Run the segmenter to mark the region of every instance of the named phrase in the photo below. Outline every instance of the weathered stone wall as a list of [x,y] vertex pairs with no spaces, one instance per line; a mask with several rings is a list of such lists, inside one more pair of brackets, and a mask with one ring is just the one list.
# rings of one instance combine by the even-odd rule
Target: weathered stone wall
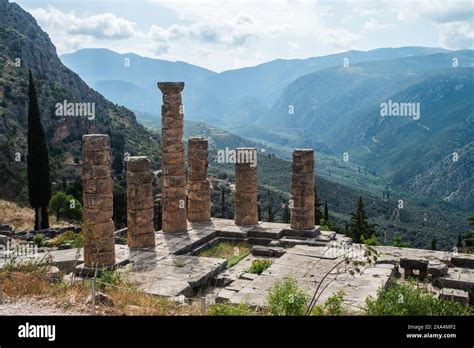
[[162,174],[163,178],[162,199],[162,208],[163,232],[185,232],[187,228],[186,203],[186,188],[185,165],[184,147],[182,139],[183,137],[184,115],[181,93],[184,87],[184,82],[165,82],[157,84],[163,94],[162,117],[162,141],[161,145],[162,157]]
[[153,175],[151,169],[151,164],[148,158],[143,156],[128,157],[127,164],[127,216],[128,238],[128,246],[131,248],[146,248],[155,246],[154,219],[154,212],[153,189],[152,183]]
[[193,137],[188,139],[188,203],[187,212],[188,220],[193,222],[206,221],[211,221],[211,206],[210,183],[207,177],[208,159],[208,140],[202,137]]
[[314,188],[314,151],[311,149],[297,149],[293,151],[292,174],[292,195],[293,207],[291,210],[291,220],[290,225],[292,229],[303,230],[309,230],[315,228],[315,212],[314,205],[315,201]]
[[84,251],[85,265],[88,267],[96,267],[113,265],[115,262],[115,242],[114,235],[115,227],[112,220],[113,212],[113,200],[112,189],[113,185],[110,173],[110,141],[108,135],[98,134],[89,134],[82,137],[83,155],[83,194],[84,216],[83,235],[84,233]]
[[[256,157],[256,148],[237,148],[236,151],[235,178],[235,221],[236,225],[249,225],[258,224],[257,193],[257,180]],[[255,159],[255,163],[249,163],[249,161],[242,162],[238,160],[246,158],[250,157]],[[252,154],[251,156],[247,155]]]

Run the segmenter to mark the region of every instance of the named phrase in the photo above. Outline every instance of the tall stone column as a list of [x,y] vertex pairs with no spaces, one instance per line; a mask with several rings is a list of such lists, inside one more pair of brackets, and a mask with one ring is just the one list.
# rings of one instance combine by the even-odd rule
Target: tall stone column
[[162,173],[163,177],[162,200],[162,210],[163,232],[183,232],[187,231],[186,203],[186,191],[185,164],[184,147],[182,139],[183,135],[184,119],[184,109],[182,103],[181,92],[184,87],[184,82],[163,82],[158,84],[158,88],[163,92],[162,119],[162,141],[161,145],[162,155]]
[[258,224],[257,193],[257,172],[256,165],[257,153],[255,148],[236,148],[235,180],[235,224],[240,226],[245,225],[251,225]]
[[128,246],[131,248],[146,248],[155,246],[154,219],[154,212],[153,189],[152,183],[153,177],[151,169],[151,164],[147,157],[141,156],[136,156],[132,157],[128,157],[127,164],[127,216],[128,238]]
[[310,230],[315,228],[315,213],[314,204],[315,200],[314,191],[314,151],[311,149],[297,149],[293,151],[292,174],[292,195],[293,207],[291,210],[291,221],[290,225],[292,229],[301,230]]
[[98,134],[89,134],[82,137],[83,155],[83,194],[84,216],[83,235],[84,233],[84,258],[86,267],[96,267],[109,266],[115,264],[115,243],[114,234],[115,228],[112,220],[113,212],[113,198],[112,189],[113,185],[110,172],[110,141],[108,135]]
[[207,221],[211,221],[211,206],[210,183],[207,177],[208,159],[208,142],[206,138],[200,137],[193,137],[188,139],[188,201],[187,212],[188,220],[194,222]]

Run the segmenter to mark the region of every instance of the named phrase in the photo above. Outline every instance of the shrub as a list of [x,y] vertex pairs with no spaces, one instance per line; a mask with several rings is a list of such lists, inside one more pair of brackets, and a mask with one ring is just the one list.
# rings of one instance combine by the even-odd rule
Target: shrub
[[58,246],[66,244],[70,244],[72,248],[80,248],[82,247],[84,242],[83,239],[83,235],[80,233],[75,233],[71,231],[67,231],[59,235],[55,238],[49,243],[53,246]]
[[426,288],[418,287],[413,283],[399,285],[393,284],[386,290],[384,289],[379,290],[376,300],[371,297],[366,299],[366,303],[365,314],[370,315],[398,315],[402,316],[417,315],[433,316],[450,315],[465,315],[469,314],[469,308],[457,302],[435,298]]
[[374,234],[372,234],[370,238],[365,238],[363,235],[361,238],[363,244],[371,246],[375,246],[378,245],[378,240],[376,235]]
[[302,289],[298,287],[296,280],[290,277],[288,277],[280,281],[279,280],[269,292],[268,301],[268,309],[272,315],[288,315],[286,316],[304,315],[305,310],[308,299],[308,294]]
[[320,316],[327,315],[334,316],[341,315],[345,313],[343,306],[344,292],[341,290],[339,290],[338,293],[328,297],[324,304],[322,305],[315,306],[311,312],[311,315]]
[[263,273],[266,269],[270,267],[273,262],[271,260],[267,259],[255,259],[257,260],[253,260],[251,266],[245,271],[253,274],[257,274],[259,275]]
[[71,195],[67,195],[63,192],[56,192],[52,197],[49,204],[48,210],[50,214],[55,213],[57,220],[62,218],[73,221],[81,221],[83,214],[83,209],[82,204]]
[[43,236],[40,234],[36,234],[33,239],[33,242],[39,247],[41,247],[43,243]]
[[207,314],[213,316],[248,316],[257,314],[246,304],[242,303],[237,306],[225,305],[223,304],[213,305],[208,308]]
[[100,275],[96,280],[96,285],[99,290],[104,290],[110,287],[114,287],[121,286],[126,287],[127,285],[125,274],[124,270],[118,269],[107,269],[102,271]]

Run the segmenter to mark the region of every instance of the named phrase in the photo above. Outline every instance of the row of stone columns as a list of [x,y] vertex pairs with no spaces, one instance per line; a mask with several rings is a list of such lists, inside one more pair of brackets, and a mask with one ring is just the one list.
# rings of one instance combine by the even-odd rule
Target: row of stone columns
[[[185,83],[178,83],[158,83],[158,87],[163,93],[162,118],[162,200],[163,232],[186,232],[188,220],[192,222],[211,221],[211,209],[210,183],[207,177],[208,159],[208,141],[200,136],[188,139],[188,180],[186,193],[186,182],[183,138],[184,122],[184,112],[181,95]],[[112,182],[110,174],[110,160],[109,155],[110,141],[108,135],[83,135],[83,155],[84,221],[90,225],[85,233],[85,265],[89,267],[113,265],[115,261],[114,225],[112,220],[113,210]],[[127,199],[128,245],[132,248],[146,248],[155,246],[152,174],[150,161],[144,156],[128,157],[127,164]],[[314,193],[314,151],[306,149],[298,149],[293,152],[292,175],[292,192],[291,229],[308,230],[315,228]],[[236,153],[235,176],[235,223],[240,226],[258,224],[257,195],[258,190],[256,161],[257,153],[255,148],[237,148]]]

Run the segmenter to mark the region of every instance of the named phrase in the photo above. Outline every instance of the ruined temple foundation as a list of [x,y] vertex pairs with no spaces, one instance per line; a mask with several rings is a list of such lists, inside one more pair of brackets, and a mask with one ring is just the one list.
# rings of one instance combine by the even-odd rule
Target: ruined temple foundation
[[208,140],[202,137],[193,137],[188,139],[188,198],[187,215],[189,221],[194,222],[211,221],[211,206],[210,183],[207,177],[208,159]]
[[163,232],[187,232],[186,195],[185,158],[183,140],[184,114],[182,102],[181,93],[184,87],[184,82],[163,82],[158,84],[158,88],[163,92],[162,119],[162,141],[161,145],[162,155],[162,176],[163,180],[162,197],[162,210]]
[[314,151],[311,149],[297,149],[293,151],[292,174],[292,183],[291,189],[293,205],[291,212],[291,220],[290,225],[292,229],[301,230],[311,230],[315,228],[315,209],[314,205],[315,201],[314,188]]
[[235,224],[241,226],[258,224],[257,191],[257,176],[256,159],[257,154],[255,148],[237,148],[236,151],[235,178]]
[[108,135],[98,134],[89,134],[82,137],[83,157],[83,195],[84,217],[83,233],[84,235],[84,261],[86,267],[93,268],[114,265],[115,261],[115,241],[114,234],[115,228],[112,220],[113,212],[113,198],[112,189],[113,185],[110,173],[110,140]]
[[151,170],[151,164],[148,158],[143,156],[128,157],[126,164],[127,168],[127,173],[126,177],[127,183],[127,210],[128,246],[131,248],[146,248],[155,246],[154,219],[153,185],[152,187],[153,174]]

